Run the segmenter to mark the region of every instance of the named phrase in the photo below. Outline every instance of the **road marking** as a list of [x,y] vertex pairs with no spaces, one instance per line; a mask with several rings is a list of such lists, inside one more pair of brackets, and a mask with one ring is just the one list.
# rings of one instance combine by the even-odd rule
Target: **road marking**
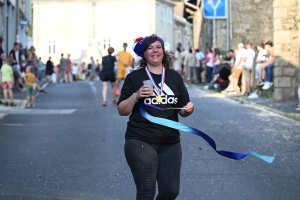
[[96,87],[95,87],[93,82],[89,82],[89,85],[92,87],[93,93],[95,97],[96,99],[97,97],[97,91]]
[[45,109],[15,109],[11,110],[5,110],[1,111],[1,113],[6,114],[18,114],[35,115],[46,115],[57,114],[68,115],[73,113],[77,110],[75,109],[53,109],[49,110]]
[[0,124],[0,126],[13,126],[18,127],[19,126],[23,126],[23,124]]

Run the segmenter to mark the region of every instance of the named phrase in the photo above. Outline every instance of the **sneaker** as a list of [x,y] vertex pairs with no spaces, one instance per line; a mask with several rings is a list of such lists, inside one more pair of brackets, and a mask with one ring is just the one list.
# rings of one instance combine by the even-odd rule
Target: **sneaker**
[[9,103],[7,102],[4,103],[5,106],[9,106]]
[[264,86],[265,82],[266,81],[263,80],[259,81],[260,82],[256,85],[260,86]]
[[271,88],[273,84],[273,82],[266,82],[262,88],[263,90],[267,90]]
[[250,99],[253,99],[258,98],[258,95],[255,93],[253,93],[247,97]]
[[205,88],[203,89],[209,89],[209,86],[207,85],[203,87]]
[[12,103],[11,101],[10,106],[13,107],[17,106],[13,101]]
[[3,105],[4,104],[0,99],[0,105]]
[[249,96],[251,94],[247,92],[246,92],[242,95],[245,96]]

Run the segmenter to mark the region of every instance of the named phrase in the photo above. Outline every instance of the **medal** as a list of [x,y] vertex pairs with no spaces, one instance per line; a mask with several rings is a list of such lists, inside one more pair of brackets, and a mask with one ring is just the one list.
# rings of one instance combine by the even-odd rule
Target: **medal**
[[156,96],[156,99],[157,103],[160,103],[158,104],[162,103],[162,97],[160,96]]
[[157,95],[156,98],[157,103],[160,104],[162,103],[163,90],[165,79],[165,69],[166,68],[162,67],[161,80],[161,88],[158,87],[153,78],[147,66],[146,65],[145,70],[150,80],[152,81],[154,89]]

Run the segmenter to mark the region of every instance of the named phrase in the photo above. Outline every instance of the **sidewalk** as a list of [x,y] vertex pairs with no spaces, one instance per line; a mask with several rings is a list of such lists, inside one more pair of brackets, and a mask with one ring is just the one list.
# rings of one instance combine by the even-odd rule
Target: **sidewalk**
[[[26,104],[26,93],[21,91],[17,89],[14,89],[13,91],[14,99],[14,103],[18,106],[14,107],[7,107],[3,105],[0,105],[0,113],[1,111],[1,110],[14,109],[24,109]],[[44,81],[40,83],[40,86],[43,87],[43,86],[46,82]],[[4,99],[2,95],[0,98],[3,103],[4,101]],[[37,92],[37,90],[35,93],[36,96]]]
[[202,84],[192,84],[193,86],[205,91],[212,93],[219,93],[217,94],[223,97],[232,99],[241,103],[248,104],[258,107],[263,108],[271,112],[290,118],[295,120],[300,121],[300,111],[295,110],[298,106],[298,101],[279,102],[274,100],[261,97],[260,97],[256,99],[250,99],[246,97],[243,96],[243,94],[226,94],[220,93],[215,90],[211,89],[205,89],[204,86],[208,84],[205,83],[200,83]]

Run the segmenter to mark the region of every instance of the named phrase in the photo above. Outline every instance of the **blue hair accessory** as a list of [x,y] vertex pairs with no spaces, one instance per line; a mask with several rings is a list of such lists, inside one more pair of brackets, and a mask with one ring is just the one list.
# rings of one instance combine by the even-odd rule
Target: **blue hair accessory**
[[135,40],[133,45],[132,48],[135,53],[139,56],[143,58],[144,58],[144,51],[147,40],[152,37],[156,38],[161,42],[162,46],[164,46],[164,42],[163,39],[158,36],[154,35],[152,36],[140,37]]

